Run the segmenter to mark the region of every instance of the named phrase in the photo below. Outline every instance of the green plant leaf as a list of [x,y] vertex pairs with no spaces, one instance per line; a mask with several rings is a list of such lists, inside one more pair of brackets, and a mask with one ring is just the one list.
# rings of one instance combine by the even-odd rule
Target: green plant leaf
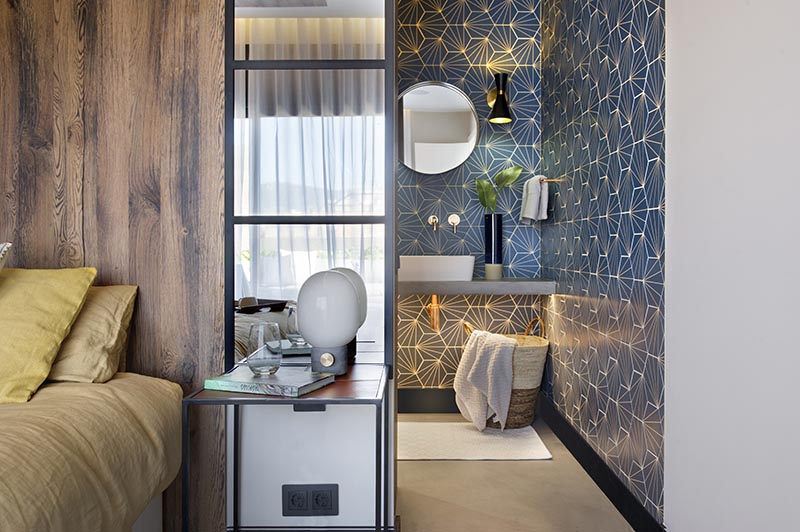
[[513,166],[499,172],[494,177],[494,182],[499,190],[512,185],[519,177],[523,169],[521,166]]
[[476,179],[476,187],[479,201],[486,210],[493,213],[495,211],[497,203],[497,192],[491,182],[487,179]]

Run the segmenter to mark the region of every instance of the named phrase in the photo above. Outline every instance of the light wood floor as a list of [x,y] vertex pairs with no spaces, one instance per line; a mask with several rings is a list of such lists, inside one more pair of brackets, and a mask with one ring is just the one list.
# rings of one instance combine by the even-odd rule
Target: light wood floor
[[[401,532],[624,532],[632,529],[567,450],[543,422],[537,420],[533,425],[554,457],[549,461],[517,461],[509,462],[487,461],[398,461],[398,511],[401,521]],[[399,420],[430,421],[463,421],[460,415],[403,415]]]

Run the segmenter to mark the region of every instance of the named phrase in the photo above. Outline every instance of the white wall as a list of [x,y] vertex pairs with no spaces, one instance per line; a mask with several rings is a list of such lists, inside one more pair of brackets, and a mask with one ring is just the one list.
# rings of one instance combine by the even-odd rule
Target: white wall
[[800,314],[800,28],[800,3],[789,0],[667,0],[667,124],[666,327],[665,518],[669,532],[800,530]]

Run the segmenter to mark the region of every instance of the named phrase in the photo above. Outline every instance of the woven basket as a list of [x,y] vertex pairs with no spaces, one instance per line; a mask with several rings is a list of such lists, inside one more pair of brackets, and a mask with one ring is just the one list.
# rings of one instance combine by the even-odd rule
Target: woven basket
[[[523,335],[504,335],[517,341],[517,345],[514,350],[512,366],[513,370],[512,389],[507,419],[505,429],[520,428],[531,425],[534,419],[536,403],[542,380],[549,342],[544,336],[544,322],[538,317],[531,320]],[[540,328],[541,336],[529,336],[530,332],[538,321]],[[500,428],[500,423],[493,418],[487,419],[487,427]],[[474,326],[464,321],[464,327],[469,335],[474,330]]]

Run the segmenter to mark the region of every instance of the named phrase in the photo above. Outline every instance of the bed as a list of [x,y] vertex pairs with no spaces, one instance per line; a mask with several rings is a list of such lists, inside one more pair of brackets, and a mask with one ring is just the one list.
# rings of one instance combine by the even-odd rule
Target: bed
[[28,403],[0,405],[0,530],[64,532],[91,531],[128,531],[150,501],[167,487],[177,475],[180,465],[181,387],[167,381],[130,373],[118,373],[109,381],[101,384],[60,382],[43,385]]
[[249,353],[248,346],[248,334],[252,325],[267,322],[277,323],[281,334],[281,338],[286,338],[288,331],[289,309],[278,312],[265,311],[252,314],[247,314],[235,313],[235,340],[234,345],[235,357],[235,361],[238,362],[246,358]]

